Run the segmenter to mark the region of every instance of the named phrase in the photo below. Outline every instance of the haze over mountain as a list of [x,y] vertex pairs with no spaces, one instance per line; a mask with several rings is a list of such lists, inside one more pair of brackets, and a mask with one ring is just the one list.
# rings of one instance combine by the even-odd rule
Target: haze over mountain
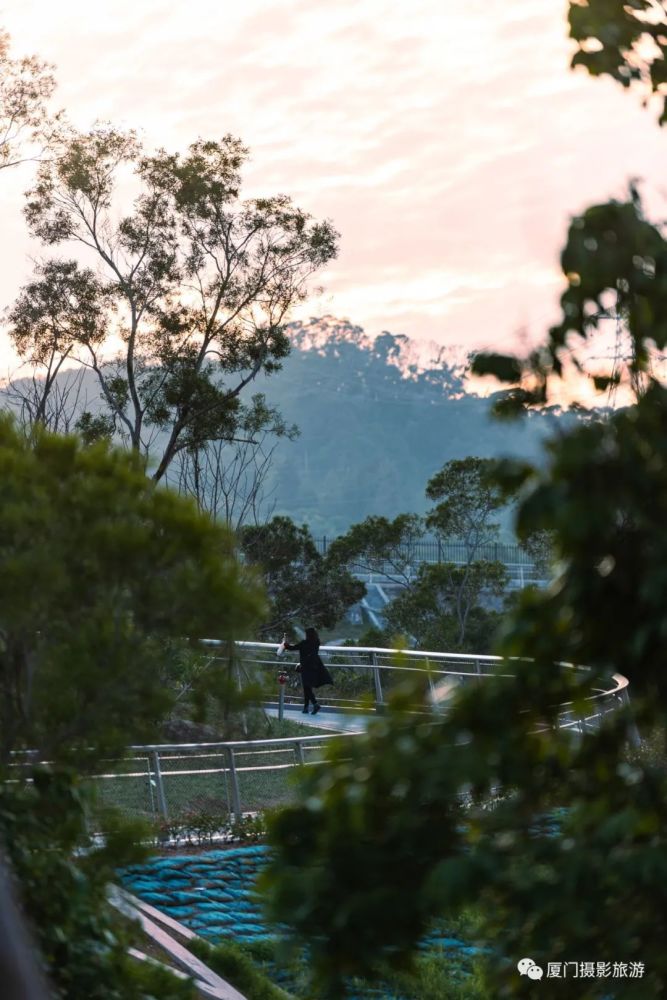
[[533,414],[515,423],[499,423],[490,417],[491,400],[466,391],[462,353],[433,346],[430,351],[406,337],[385,332],[372,341],[359,326],[328,317],[290,324],[289,331],[294,348],[281,373],[255,383],[282,412],[287,421],[297,423],[301,432],[296,442],[281,441],[276,451],[271,474],[276,510],[308,524],[316,535],[334,535],[370,514],[393,516],[402,511],[424,512],[428,506],[424,494],[426,482],[447,460],[469,456],[538,455],[540,442],[557,417],[553,414]]
[[[296,440],[279,439],[265,484],[270,500],[264,512],[282,513],[309,525],[315,535],[333,537],[371,513],[392,517],[403,511],[423,513],[429,507],[423,493],[428,479],[449,459],[476,455],[482,457],[505,455],[537,457],[541,439],[561,416],[560,411],[534,413],[519,422],[499,423],[489,415],[493,397],[481,398],[465,386],[465,353],[386,332],[373,339],[360,327],[328,316],[287,326],[293,348],[280,373],[258,377],[249,388],[250,393],[264,392],[269,403],[279,409],[288,424],[297,424],[301,432]],[[101,407],[98,383],[90,372],[85,373],[80,402],[94,412]]]

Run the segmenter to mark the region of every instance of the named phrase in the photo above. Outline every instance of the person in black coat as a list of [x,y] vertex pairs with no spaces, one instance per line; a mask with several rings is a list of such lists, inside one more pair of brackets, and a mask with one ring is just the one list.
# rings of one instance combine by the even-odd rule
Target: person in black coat
[[333,683],[331,676],[319,656],[320,639],[315,628],[307,628],[305,632],[305,639],[295,644],[288,644],[284,635],[284,649],[299,652],[299,669],[301,676],[304,698],[303,713],[309,713],[309,704],[313,704],[312,715],[316,714],[321,708],[314,694],[314,688]]

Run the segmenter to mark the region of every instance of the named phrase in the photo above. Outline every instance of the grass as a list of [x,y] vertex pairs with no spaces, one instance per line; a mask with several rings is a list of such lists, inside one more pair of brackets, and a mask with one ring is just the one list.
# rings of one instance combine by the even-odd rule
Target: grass
[[[160,766],[168,812],[171,817],[205,805],[208,810],[228,813],[233,809],[228,768],[230,760],[225,753],[197,750],[160,754]],[[254,812],[287,803],[293,799],[292,773],[297,760],[294,746],[277,749],[235,751],[235,761],[243,812]],[[95,808],[117,807],[126,814],[151,820],[159,818],[157,789],[151,770],[152,764],[147,756],[138,756],[108,763],[106,773],[119,776],[86,780],[88,787],[94,790]],[[322,736],[322,729],[288,720],[278,720],[257,712],[249,729],[249,739],[285,739],[309,736]],[[315,748],[307,748],[304,753],[307,761],[317,760],[321,753]],[[199,770],[206,773],[184,773]]]
[[[234,944],[226,943],[215,946],[198,943],[193,950],[210,966],[247,996],[248,1000],[310,1000],[314,995],[305,952],[287,963],[281,958],[275,942],[263,941],[254,943]],[[348,983],[349,994],[359,999],[366,996],[400,998],[404,1000],[491,1000],[482,982],[480,959],[464,959],[453,957],[442,949],[435,948],[417,956],[412,967],[398,972],[387,968],[381,975],[381,983],[355,978]]]
[[228,943],[212,946],[200,941],[191,944],[191,950],[212,969],[243,993],[248,1000],[298,1000],[292,995],[273,983],[269,977],[256,963],[251,956],[236,944]]

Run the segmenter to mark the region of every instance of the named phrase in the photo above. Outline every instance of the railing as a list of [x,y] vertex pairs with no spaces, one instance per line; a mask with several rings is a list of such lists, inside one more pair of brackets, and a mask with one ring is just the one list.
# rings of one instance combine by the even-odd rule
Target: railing
[[[289,777],[297,766],[316,766],[323,761],[325,748],[332,739],[352,739],[360,734],[347,733],[258,740],[189,744],[163,744],[131,747],[123,761],[115,761],[88,780],[95,783],[100,805],[112,804],[129,813],[165,821],[189,813],[227,815],[240,819],[243,815],[288,802],[293,795]],[[455,686],[481,683],[491,676],[512,681],[511,662],[496,656],[445,653],[365,647],[322,646],[319,651],[334,676],[335,688],[331,694],[317,693],[326,709],[362,712],[367,719],[383,710],[388,693],[405,677],[426,673],[433,712],[443,711]],[[556,721],[556,727],[580,735],[599,726],[606,715],[627,701],[627,679],[615,674],[606,686],[592,684],[582,712],[569,703],[561,706]],[[278,674],[285,669],[289,654],[277,659],[275,643],[238,642],[231,666],[243,677],[263,685],[267,701],[278,698]],[[215,639],[203,641],[214,655],[229,648]],[[297,688],[289,698],[301,701],[297,674]],[[561,669],[584,669],[561,663]],[[17,774],[22,768],[17,754]]]
[[[403,558],[410,562],[422,563],[454,562],[459,563],[467,562],[471,548],[464,542],[442,542],[435,538],[423,538],[406,545],[401,552]],[[488,542],[480,545],[475,554],[476,559],[502,562],[506,564],[522,564],[526,566],[533,566],[533,559],[521,546],[515,543]],[[326,554],[334,539],[324,536],[313,539],[320,554]]]
[[[404,568],[400,574],[387,565],[384,569],[379,566],[372,570],[366,567],[362,568],[351,566],[351,571],[356,578],[367,584],[377,584],[381,586],[387,586],[387,582],[396,581],[402,585],[416,579],[420,563],[416,559],[411,565]],[[546,586],[548,582],[548,576],[547,572],[531,563],[510,563],[506,562],[502,564],[507,574],[508,587],[522,589],[529,585]],[[459,561],[458,566],[465,565]]]

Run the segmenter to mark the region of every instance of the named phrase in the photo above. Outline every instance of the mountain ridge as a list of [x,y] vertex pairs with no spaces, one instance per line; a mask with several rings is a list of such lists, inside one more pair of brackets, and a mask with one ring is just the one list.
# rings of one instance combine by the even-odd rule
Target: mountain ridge
[[[297,522],[308,524],[315,535],[334,536],[372,513],[389,517],[405,511],[424,513],[428,506],[424,493],[428,479],[451,458],[511,456],[538,458],[544,437],[564,415],[558,412],[533,413],[514,423],[498,423],[490,415],[493,396],[484,398],[467,390],[462,355],[450,348],[418,344],[410,338],[385,331],[373,338],[351,322],[327,316],[288,324],[286,328],[293,349],[278,373],[258,376],[248,388],[248,395],[260,392],[281,412],[287,424],[295,424],[301,429],[297,440],[278,439],[265,485],[272,502],[265,510],[290,516]],[[98,384],[87,373],[82,398],[93,412],[102,408]]]

